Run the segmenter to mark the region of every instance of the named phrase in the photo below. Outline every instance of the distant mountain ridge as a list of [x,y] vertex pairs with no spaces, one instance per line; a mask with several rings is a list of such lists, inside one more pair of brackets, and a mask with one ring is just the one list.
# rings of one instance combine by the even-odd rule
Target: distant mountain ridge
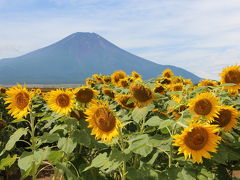
[[117,70],[123,70],[129,74],[133,71],[137,71],[142,75],[144,79],[154,78],[160,75],[164,69],[169,68],[173,71],[175,75],[190,79],[194,82],[198,82],[200,78],[192,73],[181,68],[169,65],[161,65],[134,55],[118,47],[95,33],[82,32],[78,32],[68,36],[65,38],[53,44],[18,57],[12,58],[8,58],[0,60],[0,84],[13,84],[17,82],[19,83],[36,84],[75,84],[83,82],[88,77],[95,73],[100,74],[110,74]]

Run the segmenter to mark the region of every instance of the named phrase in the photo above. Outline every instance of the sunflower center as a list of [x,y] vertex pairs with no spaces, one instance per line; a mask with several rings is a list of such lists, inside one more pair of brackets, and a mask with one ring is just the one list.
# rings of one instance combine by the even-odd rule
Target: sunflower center
[[171,82],[171,80],[167,79],[165,79],[160,83],[165,84],[170,84]]
[[171,76],[172,75],[168,72],[167,71],[164,75],[164,77],[170,78]]
[[221,111],[220,109],[219,116],[220,117],[214,118],[215,122],[213,123],[219,124],[220,127],[224,127],[231,121],[232,115],[231,111],[224,109],[222,109]]
[[16,104],[17,108],[23,110],[29,103],[29,99],[30,99],[28,94],[25,92],[20,92],[22,93],[18,93],[15,98],[16,98]]
[[150,90],[141,85],[136,85],[136,86],[132,88],[132,92],[134,97],[139,101],[141,102],[145,102],[149,100],[150,99],[152,95]]
[[195,103],[194,110],[197,114],[202,115],[207,115],[211,112],[212,108],[212,105],[210,101],[206,99],[202,99],[200,100]]
[[164,92],[164,87],[160,86],[158,88],[157,86],[154,90],[155,93],[160,93]]
[[87,89],[80,89],[76,94],[76,100],[82,103],[87,103],[91,101],[94,95],[93,91],[91,89],[85,88]]
[[188,132],[184,139],[184,143],[191,149],[195,150],[199,150],[203,148],[207,142],[208,140],[208,135],[207,131],[204,128],[198,127],[194,128],[193,128],[191,132]]
[[59,106],[63,108],[69,106],[70,102],[70,99],[68,95],[64,94],[60,94],[56,99],[56,104]]
[[228,72],[225,76],[225,82],[228,83],[232,83],[239,84],[240,82],[240,71],[234,70],[232,70]]
[[174,88],[174,91],[182,91],[182,86],[174,86],[173,90]]
[[114,92],[110,90],[104,90],[103,93],[111,98],[114,98],[115,96]]
[[105,108],[100,108],[95,112],[94,119],[96,124],[98,128],[105,132],[108,132],[112,130],[113,129],[114,129],[116,122],[116,120],[112,113],[107,109]]

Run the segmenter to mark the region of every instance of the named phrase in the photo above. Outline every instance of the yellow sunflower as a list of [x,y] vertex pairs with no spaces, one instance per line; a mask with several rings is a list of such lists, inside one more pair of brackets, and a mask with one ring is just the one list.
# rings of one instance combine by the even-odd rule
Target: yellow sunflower
[[159,78],[157,79],[157,83],[162,83],[160,84],[168,85],[172,83],[172,79],[170,78],[162,77],[164,78]]
[[165,69],[162,73],[162,77],[170,78],[174,77],[174,76],[173,72],[169,69]]
[[240,65],[236,65],[234,66],[230,66],[225,68],[220,75],[221,77],[221,81],[220,79],[221,84],[223,84],[232,83],[236,85],[228,86],[223,86],[223,89],[225,89],[229,91],[238,91],[240,88]]
[[96,91],[91,88],[86,86],[81,86],[83,87],[77,88],[75,89],[74,92],[77,103],[78,102],[82,104],[86,104],[90,102],[91,102],[92,99],[96,96],[97,92],[98,91]]
[[120,79],[119,82],[119,86],[123,87],[124,88],[128,87],[129,86],[128,81],[128,79],[126,78],[122,79]]
[[131,85],[129,90],[131,95],[132,95],[133,99],[135,100],[136,106],[141,107],[147,106],[149,104],[154,100],[154,96],[152,91],[146,86],[142,84],[138,84],[140,83],[136,84],[133,84]]
[[7,108],[8,109],[9,109],[8,113],[12,115],[14,118],[19,119],[26,117],[26,116],[30,110],[30,104],[34,95],[34,93],[30,91],[27,90],[25,84],[23,87],[19,84],[17,84],[17,87],[13,87],[9,88],[6,92],[7,97],[5,99],[4,97],[5,103],[5,104],[9,104]]
[[198,85],[199,87],[202,86],[211,86],[216,87],[218,85],[217,81],[213,81],[208,79],[203,79],[203,81],[202,79]]
[[7,89],[3,87],[0,87],[0,92],[1,94],[5,94]]
[[133,102],[128,103],[129,99],[133,98],[130,96],[132,95],[123,95],[119,94],[118,96],[117,94],[116,100],[120,106],[121,106],[126,109],[130,109],[128,110],[135,108],[135,103]]
[[174,135],[173,138],[174,138],[173,143],[174,146],[179,146],[178,153],[179,154],[183,153],[185,157],[185,159],[188,159],[192,157],[193,162],[202,163],[203,161],[202,157],[210,159],[212,157],[209,152],[217,152],[217,148],[219,143],[220,143],[221,138],[216,134],[220,131],[219,130],[216,125],[209,125],[199,124],[195,123],[197,124],[191,124],[186,128],[182,131],[180,135]]
[[85,82],[87,86],[88,84],[88,86],[95,85],[96,84],[96,80],[95,82],[94,80],[90,78],[86,78]]
[[134,71],[132,73],[132,77],[134,80],[135,81],[140,81],[141,83],[142,79],[142,76],[138,73]]
[[93,74],[92,77],[99,83],[103,83],[103,79],[101,75],[97,74]]
[[207,122],[210,122],[214,120],[214,117],[218,117],[218,112],[220,107],[219,104],[218,98],[213,95],[212,93],[206,92],[208,93],[203,93],[199,94],[194,98],[190,100],[189,105],[189,110],[194,114],[199,116],[203,116],[206,118]]
[[172,83],[183,83],[185,79],[181,77],[177,76],[174,76],[172,80]]
[[112,89],[105,87],[104,87],[102,91],[104,95],[105,95],[113,99],[115,98],[115,93]]
[[111,75],[112,83],[116,85],[117,86],[119,86],[119,83],[120,79],[124,79],[126,77],[126,73],[123,71],[117,71],[115,72]]
[[104,84],[108,84],[107,85],[111,83],[111,77],[109,76],[103,76],[103,79],[102,77]]
[[165,94],[165,90],[166,90],[165,86],[160,83],[156,83],[158,84],[155,84],[154,90],[153,88],[154,93]]
[[121,122],[115,117],[113,113],[109,108],[108,103],[99,102],[95,101],[92,101],[90,104],[89,108],[86,109],[85,114],[87,115],[87,119],[85,120],[89,123],[88,127],[93,129],[92,130],[91,135],[95,135],[96,139],[100,139],[104,142],[111,142],[112,138],[115,137],[119,136],[119,127],[122,127]]
[[69,91],[68,91],[57,89],[58,90],[53,90],[47,93],[46,97],[45,95],[45,100],[46,100],[48,105],[51,110],[57,113],[66,115],[70,113],[75,106],[75,96],[73,92]]
[[184,86],[182,83],[175,83],[177,84],[173,84],[169,85],[170,90],[173,91],[182,91]]
[[216,124],[223,128],[225,131],[229,131],[233,128],[238,124],[237,118],[239,117],[239,113],[236,109],[231,106],[221,106],[221,108],[220,108],[218,117],[215,117],[213,122],[212,123],[212,124]]

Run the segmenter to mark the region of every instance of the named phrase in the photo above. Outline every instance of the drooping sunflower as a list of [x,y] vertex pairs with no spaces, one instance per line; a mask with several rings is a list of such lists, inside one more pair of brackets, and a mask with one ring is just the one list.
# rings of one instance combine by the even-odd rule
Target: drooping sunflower
[[46,97],[45,95],[45,100],[46,100],[48,105],[51,110],[57,113],[66,115],[70,113],[75,106],[75,96],[73,92],[59,89],[55,89],[57,90],[53,90],[47,93]]
[[184,86],[182,83],[175,83],[177,84],[173,84],[169,85],[170,90],[173,91],[182,91]]
[[93,74],[92,76],[97,82],[101,84],[102,82],[103,84],[103,79],[101,75],[97,74]]
[[117,101],[119,105],[126,109],[130,109],[128,110],[135,108],[135,103],[133,102],[128,103],[128,101],[132,98],[131,95],[126,95],[126,94],[124,95],[121,94],[117,95],[117,96],[115,100]]
[[229,91],[238,91],[239,88],[240,90],[240,65],[233,65],[235,66],[230,66],[225,68],[220,75],[221,77],[221,81],[220,79],[221,84],[223,84],[232,83],[236,85],[228,86],[223,86],[223,89],[225,89]]
[[112,138],[115,137],[119,136],[119,128],[122,127],[121,123],[109,108],[108,103],[105,103],[96,101],[92,101],[90,104],[89,108],[86,109],[85,114],[87,115],[87,119],[85,120],[89,123],[88,127],[93,129],[92,130],[91,135],[95,135],[96,139],[100,139],[104,142],[111,142]]
[[112,89],[105,87],[104,87],[102,91],[104,95],[105,95],[113,99],[115,98],[115,93]]
[[213,122],[212,123],[212,124],[216,124],[223,128],[225,131],[229,131],[233,128],[238,124],[237,118],[239,117],[239,113],[236,109],[231,106],[221,106],[221,108],[220,108],[218,117],[215,117]]
[[220,107],[219,104],[218,98],[211,93],[209,92],[205,92],[207,93],[203,93],[199,94],[194,98],[189,101],[189,110],[194,114],[199,116],[203,116],[206,118],[207,122],[210,122],[214,120],[214,117],[218,117],[218,112]]
[[171,78],[161,77],[163,78],[159,78],[157,79],[157,83],[162,83],[160,84],[168,85],[172,83],[172,79]]
[[79,110],[75,109],[70,112],[70,117],[72,117],[80,120],[81,119],[87,118],[86,117],[86,115],[83,110],[77,109]]
[[75,97],[77,102],[81,104],[86,104],[90,102],[91,102],[92,99],[97,95],[97,91],[96,91],[91,88],[86,86],[81,86],[83,87],[77,88],[74,90]]
[[119,86],[119,83],[120,79],[124,79],[126,77],[126,73],[123,71],[117,71],[115,72],[111,75],[112,83],[116,85],[117,86]]
[[217,86],[217,82],[215,81],[214,81],[207,79],[203,79],[203,81],[202,79],[198,85],[199,87],[202,86],[211,86],[216,87]]
[[185,157],[185,159],[188,159],[192,157],[193,162],[202,163],[203,161],[202,157],[210,159],[212,157],[210,153],[208,152],[216,152],[221,139],[217,134],[219,132],[219,128],[217,128],[217,125],[209,125],[194,123],[196,124],[191,124],[181,132],[181,134],[172,136],[174,137],[173,143],[174,146],[179,146],[178,153],[179,154],[183,153]]
[[9,109],[8,113],[12,115],[14,118],[19,119],[20,119],[26,116],[30,110],[30,106],[34,93],[30,91],[28,91],[25,85],[23,87],[19,84],[16,85],[18,86],[9,88],[6,92],[7,97],[5,99],[4,97],[5,103],[5,104],[9,104],[7,108],[8,109]]
[[174,75],[172,71],[170,70],[172,69],[165,69],[162,73],[162,77],[170,78],[174,77]]
[[136,105],[136,106],[141,107],[147,106],[149,104],[154,100],[154,95],[150,88],[149,88],[146,86],[142,84],[138,83],[136,84],[131,84],[131,85],[129,90],[131,95],[135,101]]

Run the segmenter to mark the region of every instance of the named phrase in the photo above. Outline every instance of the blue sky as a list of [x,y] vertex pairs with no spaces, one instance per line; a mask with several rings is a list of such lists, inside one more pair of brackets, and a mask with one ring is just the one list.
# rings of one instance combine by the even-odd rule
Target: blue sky
[[184,68],[204,78],[219,79],[218,75],[224,66],[240,64],[240,0],[0,0],[0,58],[19,56],[36,49],[46,46],[59,40],[75,32],[95,32],[120,47],[134,54],[161,64],[170,64]]

